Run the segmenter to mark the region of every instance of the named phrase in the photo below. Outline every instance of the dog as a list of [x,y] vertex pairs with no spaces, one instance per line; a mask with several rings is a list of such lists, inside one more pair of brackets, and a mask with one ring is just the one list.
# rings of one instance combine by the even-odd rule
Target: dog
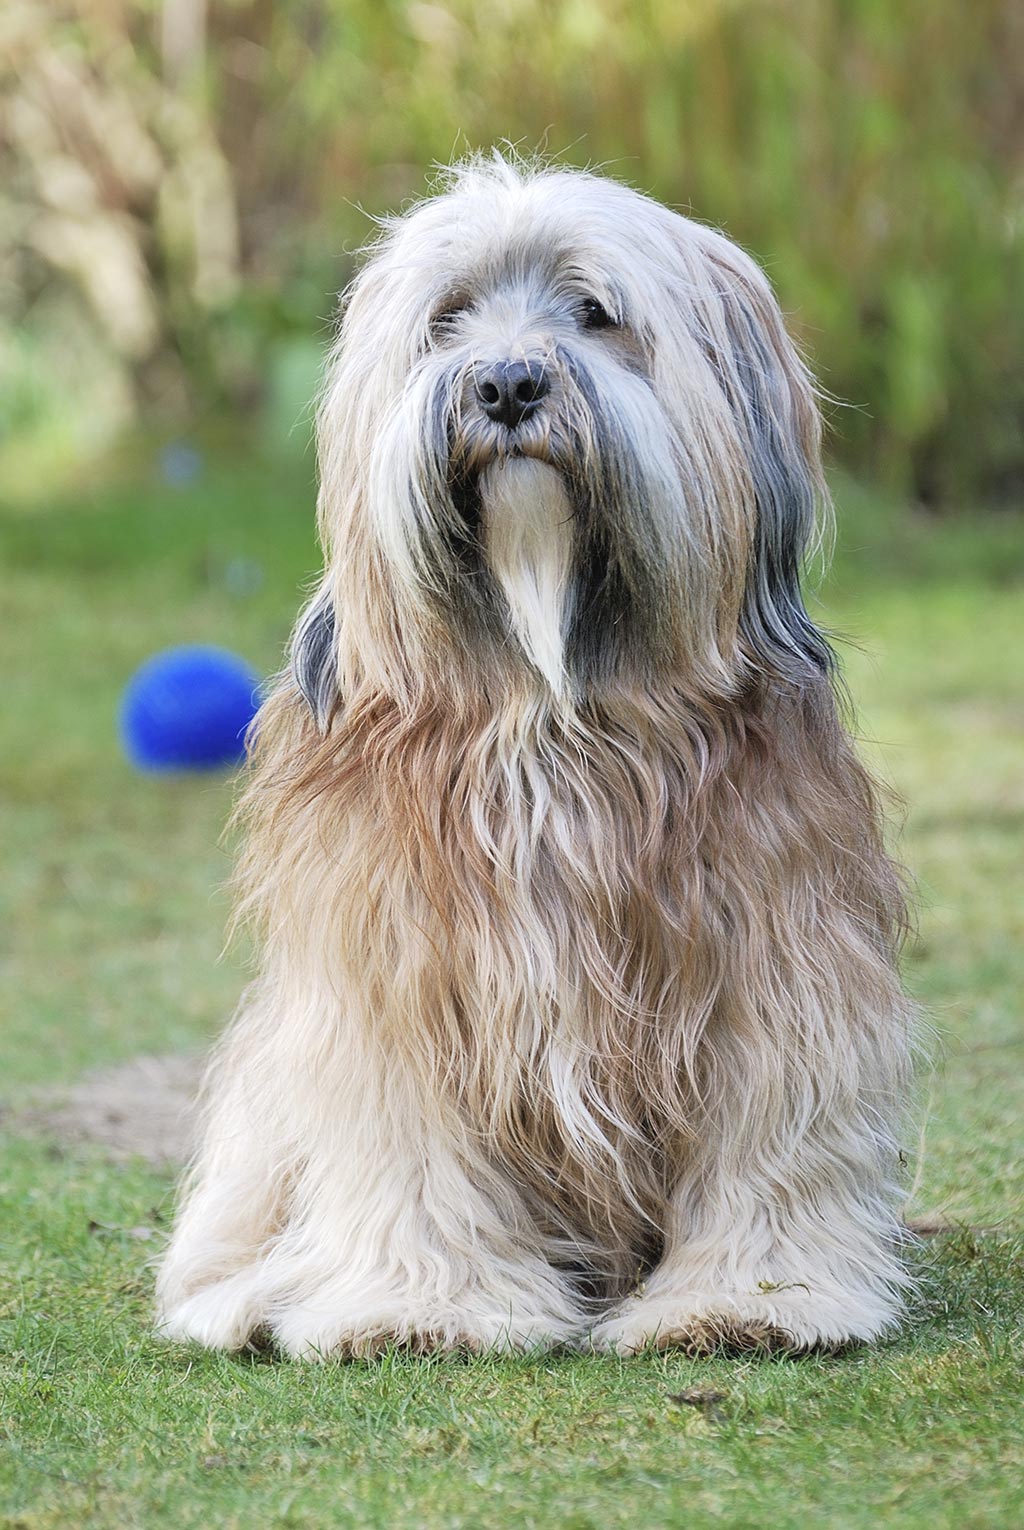
[[493,155],[456,165],[433,196],[384,224],[348,294],[317,417],[324,575],[294,630],[289,667],[258,714],[241,814],[240,915],[257,930],[259,970],[207,1076],[203,1138],[158,1280],[159,1322],[168,1336],[228,1350],[265,1340],[290,1357],[368,1357],[393,1344],[417,1352],[582,1344],[601,1352],[828,1349],[877,1338],[899,1320],[904,1283],[897,1166],[912,1024],[896,968],[905,910],[901,876],[884,849],[877,793],[842,723],[833,653],[801,597],[800,567],[827,505],[815,388],[760,268],[726,238],[607,177]]

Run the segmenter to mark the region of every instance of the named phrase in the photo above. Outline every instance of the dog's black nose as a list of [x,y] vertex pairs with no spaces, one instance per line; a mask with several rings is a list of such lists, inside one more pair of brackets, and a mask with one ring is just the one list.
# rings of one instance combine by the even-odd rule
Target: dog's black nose
[[501,361],[476,374],[475,385],[477,397],[483,410],[491,420],[513,429],[533,414],[549,391],[550,385],[542,365],[537,362]]

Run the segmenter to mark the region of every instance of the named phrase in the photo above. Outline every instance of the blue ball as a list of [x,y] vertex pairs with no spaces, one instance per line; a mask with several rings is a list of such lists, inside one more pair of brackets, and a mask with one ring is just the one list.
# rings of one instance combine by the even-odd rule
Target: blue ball
[[212,646],[190,645],[169,649],[150,658],[136,671],[125,689],[120,711],[120,734],[128,761],[144,772],[212,770],[238,763],[245,755],[245,733],[259,706],[259,678],[243,660],[229,652]]

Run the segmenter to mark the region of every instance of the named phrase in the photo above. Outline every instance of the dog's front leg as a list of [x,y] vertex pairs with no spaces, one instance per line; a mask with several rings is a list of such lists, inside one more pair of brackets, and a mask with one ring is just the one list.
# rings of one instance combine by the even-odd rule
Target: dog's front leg
[[269,1326],[279,1347],[295,1357],[368,1356],[393,1343],[416,1351],[510,1349],[560,1342],[579,1329],[580,1316],[568,1283],[549,1263],[516,1191],[489,1165],[444,1105],[394,1055],[386,1062],[365,1053],[352,1069],[344,1104],[311,1147],[293,1202],[289,1223],[266,1260],[270,1285]]
[[903,1065],[902,1016],[866,1029],[864,1055],[858,1058],[846,1040],[785,1062],[783,1049],[752,1050],[720,1039],[709,1094],[714,1103],[699,1129],[691,1162],[684,1168],[668,1207],[663,1257],[643,1286],[592,1332],[594,1346],[629,1355],[649,1346],[705,1354],[719,1347],[748,1351],[836,1349],[852,1342],[873,1340],[894,1325],[901,1312],[900,1289],[908,1283],[898,1253],[903,1236],[894,1188],[894,1110]]
[[899,1226],[884,1204],[875,1174],[858,1188],[837,1186],[821,1163],[807,1176],[809,1153],[802,1164],[763,1160],[746,1173],[702,1167],[679,1183],[671,1208],[666,1253],[644,1285],[592,1333],[594,1347],[630,1354],[646,1348],[679,1348],[695,1356],[721,1347],[735,1351],[836,1349],[851,1342],[875,1339],[898,1319],[902,1271],[895,1253]]
[[517,1348],[563,1341],[579,1330],[582,1320],[570,1284],[551,1264],[516,1190],[494,1169],[446,1102],[417,1073],[409,1058],[376,1042],[370,1026],[324,1026],[327,1045],[287,1045],[288,1029],[280,1023],[257,1067],[258,1047],[236,1049],[235,1066],[247,1075],[249,1129],[236,1138],[234,1154],[224,1152],[225,1124],[212,1115],[208,1143],[159,1280],[163,1325],[169,1336],[235,1349],[260,1329],[288,1354],[313,1358],[367,1356],[392,1343],[418,1350]]
[[371,1092],[355,1131],[333,1133],[329,1151],[307,1164],[290,1223],[266,1261],[272,1294],[267,1319],[277,1345],[289,1355],[312,1358],[371,1356],[391,1343],[414,1351],[516,1349],[560,1343],[580,1331],[581,1315],[569,1284],[547,1259],[517,1193],[461,1139],[406,1082],[389,1100]]

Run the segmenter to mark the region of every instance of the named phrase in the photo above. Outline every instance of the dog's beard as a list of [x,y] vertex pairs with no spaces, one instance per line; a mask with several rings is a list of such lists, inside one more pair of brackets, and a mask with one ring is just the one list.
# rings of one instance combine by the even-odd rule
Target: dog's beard
[[448,596],[448,610],[468,617],[508,651],[518,651],[556,697],[575,691],[626,663],[639,668],[656,657],[668,626],[667,612],[681,578],[680,547],[687,540],[674,438],[646,379],[607,366],[595,376],[580,360],[559,349],[551,397],[534,417],[512,432],[482,419],[469,400],[472,374],[462,369],[435,382],[424,438],[432,447],[419,461],[431,463],[427,479],[421,478],[415,534],[419,567],[432,570],[431,587]]
[[496,460],[482,472],[478,485],[483,546],[487,564],[506,601],[511,630],[531,664],[542,675],[556,696],[562,693],[565,682],[565,641],[571,614],[573,551],[573,509],[563,475],[547,463],[525,456]]

